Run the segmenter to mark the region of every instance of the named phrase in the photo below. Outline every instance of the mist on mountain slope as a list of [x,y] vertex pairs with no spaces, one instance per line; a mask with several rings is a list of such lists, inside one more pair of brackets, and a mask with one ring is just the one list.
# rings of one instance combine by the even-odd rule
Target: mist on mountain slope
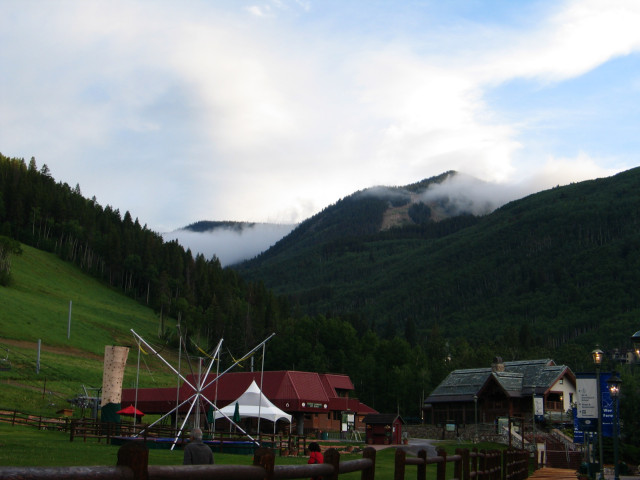
[[219,227],[203,232],[196,232],[185,228],[162,234],[165,241],[175,240],[186,249],[190,249],[193,255],[202,254],[209,260],[216,256],[223,267],[231,265],[251,258],[268,249],[279,240],[290,233],[298,225],[294,224],[275,224],[261,223],[245,224],[237,223],[235,227]]
[[[422,202],[428,204],[437,203],[445,208],[448,216],[471,214],[478,216],[489,214],[506,203],[555,186],[558,178],[550,172],[532,177],[520,182],[508,184],[487,182],[466,174],[453,172],[439,183],[431,183],[423,192],[415,193],[400,187],[377,186],[364,190],[360,194],[384,197],[392,201],[404,198],[413,203]],[[202,254],[209,260],[215,255],[223,266],[229,266],[252,258],[265,251],[296,228],[298,224],[282,224],[227,222],[229,225],[219,225],[209,230],[196,232],[187,227],[163,234],[164,241],[177,240],[185,249],[189,247],[194,255]]]
[[436,202],[446,204],[450,215],[471,214],[477,216],[487,215],[508,202],[521,198],[535,191],[532,184],[509,185],[485,182],[469,175],[457,173],[458,174],[448,176],[443,182],[431,184],[419,197],[419,201],[426,203]]

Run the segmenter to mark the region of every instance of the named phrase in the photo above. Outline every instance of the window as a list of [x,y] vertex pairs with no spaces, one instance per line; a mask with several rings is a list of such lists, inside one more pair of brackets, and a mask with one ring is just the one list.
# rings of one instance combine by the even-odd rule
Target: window
[[559,384],[563,384],[564,379],[562,377],[559,381]]

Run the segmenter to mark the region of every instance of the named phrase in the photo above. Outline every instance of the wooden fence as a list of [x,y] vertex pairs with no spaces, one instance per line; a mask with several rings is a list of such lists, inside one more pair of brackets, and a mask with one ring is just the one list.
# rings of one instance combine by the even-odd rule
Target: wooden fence
[[70,419],[66,418],[56,418],[44,417],[40,415],[34,415],[16,411],[17,410],[0,410],[0,422],[9,423],[13,426],[16,425],[22,425],[33,426],[41,430],[58,430],[67,431]]
[[[20,412],[16,410],[0,410],[0,422],[9,423],[13,426],[18,425],[32,426],[41,430],[55,430],[68,432],[70,441],[81,439],[85,442],[89,439],[95,439],[99,442],[103,440],[110,444],[113,437],[138,437],[146,439],[161,438],[178,438],[179,442],[186,441],[188,437],[188,431],[180,432],[171,426],[161,425],[154,425],[151,430],[147,424],[124,422],[120,423],[102,422],[87,418],[77,419],[63,417],[59,418],[54,418]],[[296,454],[303,454],[307,446],[307,436],[267,434],[256,435],[258,443],[270,445],[282,455],[285,451]],[[225,432],[216,432],[215,437],[219,451],[224,451],[224,443],[242,440],[246,440],[246,436]]]
[[[512,449],[501,451],[497,450],[485,451],[462,449],[457,449],[455,455],[449,455],[442,449],[438,449],[437,456],[428,458],[425,450],[418,451],[417,457],[407,457],[405,450],[397,448],[395,456],[394,480],[404,480],[406,475],[406,465],[417,465],[416,480],[426,480],[426,465],[436,464],[436,480],[525,480],[529,474],[529,455],[527,451]],[[453,472],[447,473],[447,463],[453,463]]]
[[[148,449],[143,442],[130,442],[119,448],[116,467],[0,467],[0,480],[226,480],[253,479],[258,480],[295,479],[322,476],[324,480],[338,480],[340,475],[359,471],[361,480],[375,480],[376,450],[370,446],[365,448],[361,459],[342,461],[339,452],[332,448],[325,451],[325,464],[275,465],[275,456],[273,450],[264,448],[255,451],[252,465],[242,465],[154,466],[148,465]],[[405,449],[397,448],[395,459],[394,480],[403,480],[413,476],[405,470],[407,465],[417,465],[416,480],[425,480],[427,465],[436,464],[436,480],[525,480],[528,475],[528,453],[518,450],[470,452],[466,450],[458,450],[455,455],[448,456],[441,448],[437,456],[428,458],[425,450],[419,451],[417,457],[407,457]],[[454,472],[447,472],[447,464],[451,464]]]

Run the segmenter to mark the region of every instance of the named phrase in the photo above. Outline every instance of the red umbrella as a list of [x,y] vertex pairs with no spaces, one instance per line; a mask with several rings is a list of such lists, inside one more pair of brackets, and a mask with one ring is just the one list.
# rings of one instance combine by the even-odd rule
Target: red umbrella
[[133,405],[129,405],[129,406],[117,412],[116,413],[120,415],[131,416],[138,416],[140,417],[145,415],[144,413],[139,410],[136,409]]

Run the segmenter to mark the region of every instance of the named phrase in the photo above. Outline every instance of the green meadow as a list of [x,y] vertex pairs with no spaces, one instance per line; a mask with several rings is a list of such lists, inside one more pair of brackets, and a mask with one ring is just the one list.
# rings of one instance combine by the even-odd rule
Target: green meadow
[[[151,310],[104,284],[85,275],[76,268],[52,255],[23,245],[24,254],[12,257],[12,284],[8,287],[0,287],[0,357],[4,366],[11,365],[10,371],[0,371],[0,409],[56,417],[58,410],[71,407],[67,399],[102,385],[103,356],[105,345],[125,345],[131,347],[125,372],[124,387],[134,387],[138,375],[141,387],[176,385],[175,375],[159,360],[152,355],[138,352],[131,329],[140,335],[175,366],[177,362],[176,354],[158,340],[159,319]],[[34,427],[0,423],[0,466],[80,466],[116,464],[118,447],[94,439],[69,441],[69,434],[57,431],[41,431]],[[395,448],[377,451],[376,479],[393,479]],[[151,449],[148,462],[152,465],[178,465],[182,463],[182,450]],[[253,456],[215,453],[216,464],[250,465]],[[277,457],[276,465],[305,464],[307,457]],[[36,373],[37,341],[41,340],[40,370]],[[345,454],[340,458],[347,460],[361,458],[361,454]],[[347,480],[360,478],[360,474],[356,472],[341,476]],[[70,300],[71,305],[71,327],[69,339],[67,335]],[[435,478],[435,468],[429,468],[428,478]],[[459,445],[446,445],[451,454]],[[82,416],[82,412],[76,408],[74,417]],[[416,467],[407,467],[409,477],[413,475],[410,470]],[[166,322],[172,329],[176,322]],[[481,448],[497,448],[492,445]]]
[[[123,383],[125,387],[135,386],[137,373],[138,353],[131,328],[171,360],[176,356],[158,338],[160,319],[152,310],[91,277],[84,274],[76,267],[59,259],[54,255],[23,245],[23,255],[12,256],[12,281],[9,287],[0,287],[0,358],[3,365],[12,367],[7,371],[0,371],[0,409],[54,416],[56,411],[70,406],[66,399],[102,386],[103,360],[105,345],[122,345],[131,346]],[[141,354],[139,381],[141,386],[169,386],[177,384],[174,376],[154,355]],[[37,372],[38,341],[40,341],[40,368]],[[165,325],[175,327],[175,322],[165,321]],[[71,321],[69,330],[69,313],[71,309]]]
[[[118,447],[106,444],[93,439],[83,442],[79,440],[69,443],[69,435],[61,432],[53,431],[41,431],[31,427],[9,425],[0,423],[0,466],[65,466],[116,465]],[[390,447],[376,452],[376,480],[390,480],[394,478],[395,447]],[[182,463],[182,450],[149,449],[149,465],[178,465]],[[241,455],[214,453],[216,463],[228,465],[252,465],[252,455]],[[285,465],[306,464],[308,457],[276,457],[275,465]],[[450,443],[441,444],[449,455],[454,454],[456,448],[467,448],[472,449],[473,445]],[[341,462],[362,458],[361,453],[341,455]],[[427,468],[427,478],[432,480],[436,479],[436,466],[432,465]],[[358,471],[349,474],[341,475],[340,479],[355,480],[361,477]],[[406,466],[406,478],[414,478],[416,470],[416,466]],[[475,445],[480,449],[505,448],[494,444]],[[448,463],[447,478],[453,478],[453,465]]]

